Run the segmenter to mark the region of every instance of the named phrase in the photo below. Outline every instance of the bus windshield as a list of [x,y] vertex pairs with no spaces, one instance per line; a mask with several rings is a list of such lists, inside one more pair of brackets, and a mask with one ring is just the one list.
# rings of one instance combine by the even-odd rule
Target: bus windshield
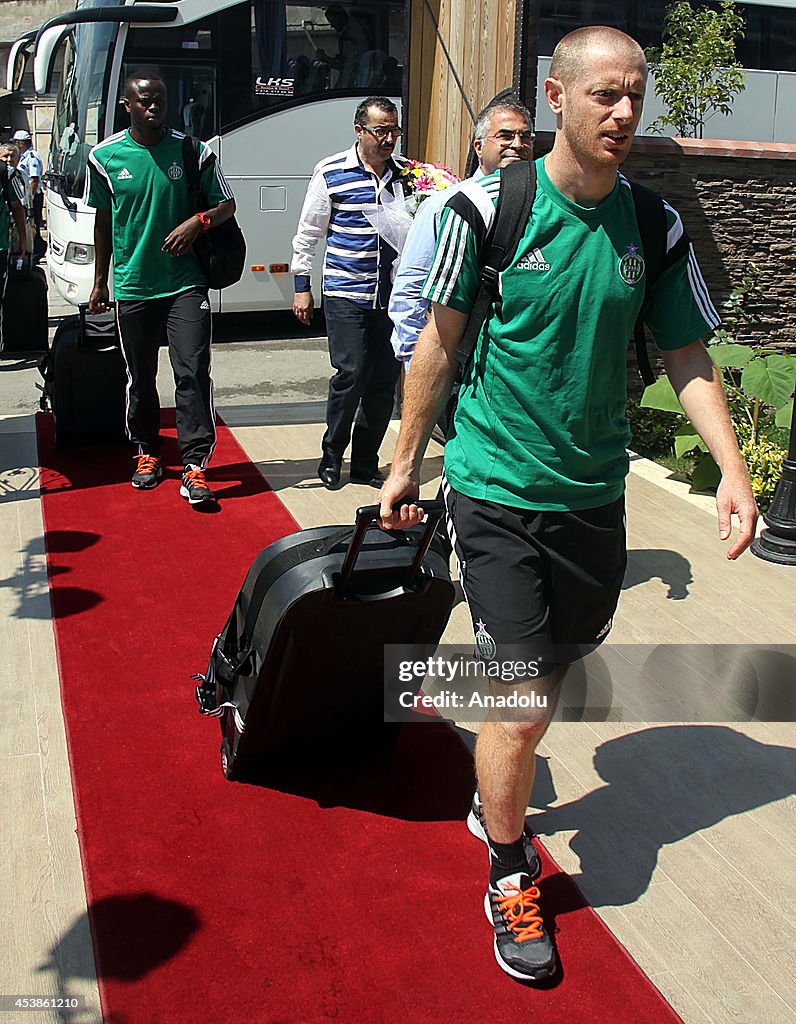
[[[104,128],[106,83],[111,54],[118,32],[118,25],[110,23],[84,23],[76,25],[66,38],[61,82],[57,96],[49,164],[49,170],[57,176],[58,183],[69,196],[78,197],[83,194],[88,151],[101,139]],[[116,0],[83,0],[82,8],[116,5]]]

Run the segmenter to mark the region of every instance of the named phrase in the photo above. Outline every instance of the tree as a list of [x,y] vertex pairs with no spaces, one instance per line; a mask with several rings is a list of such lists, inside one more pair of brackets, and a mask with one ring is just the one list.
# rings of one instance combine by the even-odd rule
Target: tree
[[673,126],[680,137],[702,138],[705,121],[717,113],[729,114],[735,96],[745,88],[744,74],[735,54],[735,40],[743,37],[745,22],[736,11],[733,0],[722,0],[718,10],[707,8],[694,10],[688,0],[676,0],[665,12],[662,49],[651,48],[646,52],[656,83],[656,94],[662,98],[668,110],[650,126],[650,130],[660,132],[667,126]]

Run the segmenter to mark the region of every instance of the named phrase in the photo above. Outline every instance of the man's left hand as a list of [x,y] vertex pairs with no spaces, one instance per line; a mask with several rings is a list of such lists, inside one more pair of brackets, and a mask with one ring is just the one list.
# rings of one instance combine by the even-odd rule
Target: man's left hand
[[201,232],[201,224],[197,216],[192,216],[172,230],[166,238],[161,250],[173,256],[185,255]]
[[731,519],[733,514],[738,516],[739,531],[734,543],[727,552],[727,559],[734,560],[749,547],[754,539],[759,512],[746,472],[740,472],[736,474],[723,476],[716,495],[716,503],[718,515],[720,539],[728,540],[731,533]]

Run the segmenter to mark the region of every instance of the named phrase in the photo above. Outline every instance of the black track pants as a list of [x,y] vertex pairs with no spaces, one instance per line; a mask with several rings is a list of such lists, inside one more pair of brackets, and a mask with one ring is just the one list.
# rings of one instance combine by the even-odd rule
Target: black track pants
[[142,454],[159,452],[160,403],[156,387],[159,346],[166,342],[174,375],[177,434],[183,464],[207,465],[216,444],[215,416],[212,381],[210,375],[211,315],[207,289],[193,288],[174,295],[161,298],[117,302],[117,317],[121,344],[128,371],[127,404],[127,432]]

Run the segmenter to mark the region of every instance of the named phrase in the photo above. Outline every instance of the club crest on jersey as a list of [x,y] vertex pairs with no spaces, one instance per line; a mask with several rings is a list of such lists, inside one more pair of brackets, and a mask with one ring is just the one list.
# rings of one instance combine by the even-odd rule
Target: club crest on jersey
[[175,160],[169,168],[167,173],[171,180],[176,181],[181,179],[183,175],[183,169]]
[[475,643],[478,655],[482,658],[488,660],[494,658],[497,650],[496,644],[492,636],[487,632],[485,623],[480,618],[476,624],[477,630],[475,637]]
[[631,243],[627,245],[627,251],[621,258],[619,264],[619,273],[623,281],[629,285],[635,285],[643,278],[645,271],[645,263],[637,245]]

